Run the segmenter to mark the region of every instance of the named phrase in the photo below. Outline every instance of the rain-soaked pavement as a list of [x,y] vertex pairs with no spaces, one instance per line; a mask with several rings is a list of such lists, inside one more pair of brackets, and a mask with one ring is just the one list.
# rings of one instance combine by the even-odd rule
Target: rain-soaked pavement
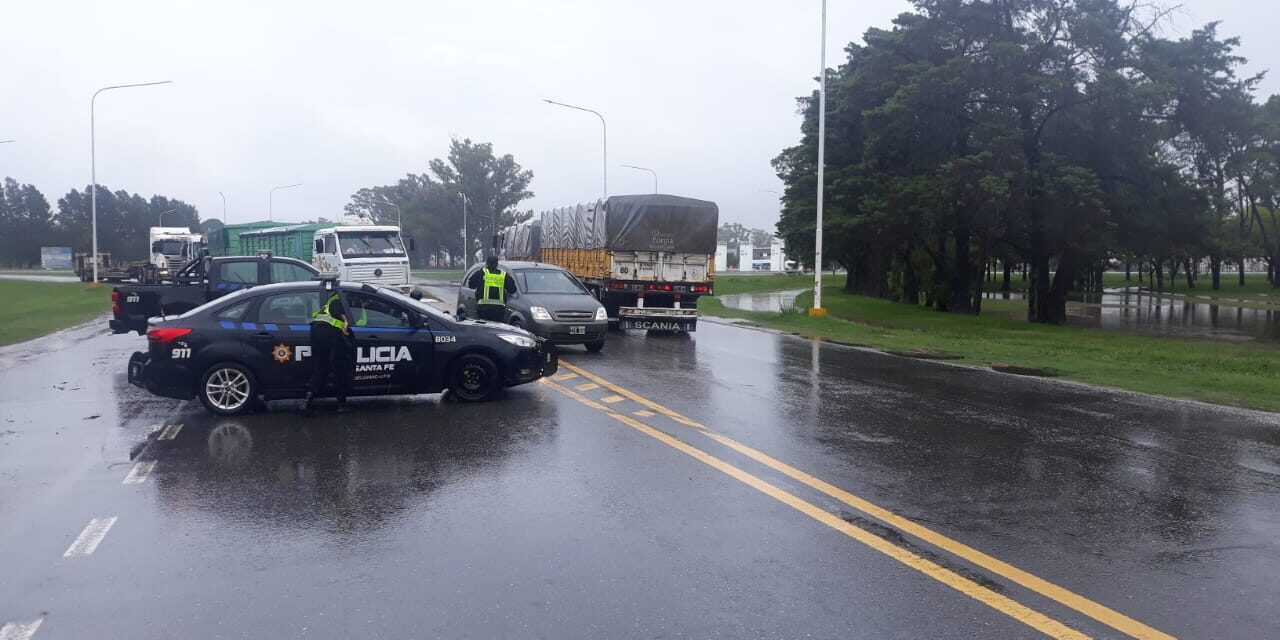
[[125,383],[124,361],[144,340],[88,327],[0,352],[0,621],[14,638],[39,624],[33,638],[779,637],[866,638],[1166,637],[1275,638],[1280,594],[1280,422],[1278,416],[1170,401],[925,362],[707,322],[693,336],[613,335],[601,355],[568,348],[556,379],[514,389],[496,403],[463,406],[437,397],[363,399],[352,414],[303,419],[289,402],[248,417],[216,418],[192,403],[155,398]]

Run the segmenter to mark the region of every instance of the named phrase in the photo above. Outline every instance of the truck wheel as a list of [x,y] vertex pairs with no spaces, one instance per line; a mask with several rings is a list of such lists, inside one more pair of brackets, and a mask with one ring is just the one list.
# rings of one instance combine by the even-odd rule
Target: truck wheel
[[502,390],[503,386],[498,368],[489,357],[479,354],[464,354],[453,363],[448,380],[451,393],[463,402],[477,402],[492,399]]
[[588,352],[595,353],[599,353],[604,348],[606,340],[601,340],[596,342],[586,343],[585,346]]
[[208,410],[219,415],[228,416],[246,413],[253,407],[257,394],[256,380],[248,369],[236,363],[225,362],[213,365],[203,374],[197,393],[201,401]]

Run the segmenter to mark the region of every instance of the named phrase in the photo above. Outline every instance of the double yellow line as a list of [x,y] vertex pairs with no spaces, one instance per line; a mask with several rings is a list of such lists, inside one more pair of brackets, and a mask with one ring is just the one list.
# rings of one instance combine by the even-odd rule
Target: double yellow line
[[[562,360],[562,367],[678,423],[695,429],[707,437],[788,477],[814,489],[890,526],[1135,638],[1168,640],[1173,637],[1107,607],[932,530],[706,427],[670,409]],[[549,379],[542,379],[543,384],[709,466],[850,537],[946,585],[1051,637],[1058,638],[1084,638],[1088,636],[1028,607],[890,542],[879,536],[849,523],[836,515],[698,448]]]

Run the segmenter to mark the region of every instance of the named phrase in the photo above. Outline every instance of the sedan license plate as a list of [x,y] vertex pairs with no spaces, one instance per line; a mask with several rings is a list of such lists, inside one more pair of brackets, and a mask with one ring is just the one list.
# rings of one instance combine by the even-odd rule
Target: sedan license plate
[[585,331],[586,327],[582,325],[569,326],[569,331],[570,335],[585,335]]

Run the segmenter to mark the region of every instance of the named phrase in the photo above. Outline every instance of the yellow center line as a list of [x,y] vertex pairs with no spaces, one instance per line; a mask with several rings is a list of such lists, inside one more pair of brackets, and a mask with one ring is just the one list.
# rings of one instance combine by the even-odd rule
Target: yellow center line
[[1080,640],[1088,636],[1010,598],[996,592],[872,533],[849,523],[837,516],[725,461],[655,428],[649,426],[550,380],[544,378],[539,382],[551,388],[707,465],[891,558],[1042,633],[1053,638]]
[[681,423],[696,428],[718,442],[820,492],[840,501],[857,510],[903,532],[914,536],[986,570],[990,571],[1126,634],[1144,640],[1172,640],[1174,637],[1094,601],[955,540],[811,475],[731,438],[712,431],[707,427],[672,410],[624,389],[604,379],[562,360],[560,365],[616,393],[623,395]]

